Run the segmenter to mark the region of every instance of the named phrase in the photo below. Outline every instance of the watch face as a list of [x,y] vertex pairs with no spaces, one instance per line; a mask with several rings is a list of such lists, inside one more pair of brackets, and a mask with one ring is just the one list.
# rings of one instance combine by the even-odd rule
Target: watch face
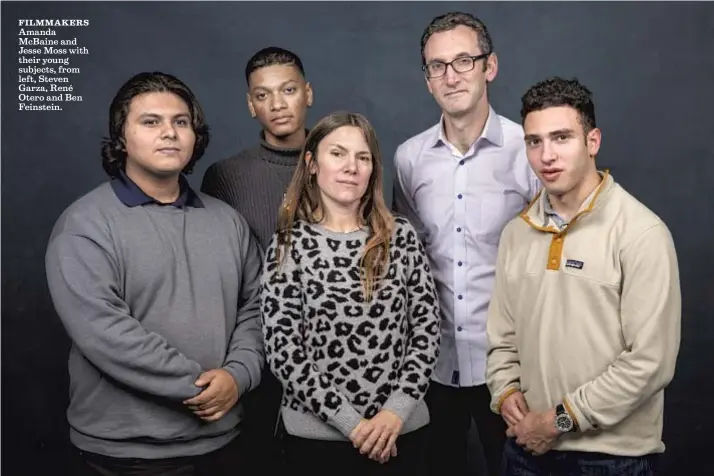
[[573,427],[573,422],[571,418],[567,415],[559,415],[556,417],[555,424],[557,429],[562,432],[569,432]]

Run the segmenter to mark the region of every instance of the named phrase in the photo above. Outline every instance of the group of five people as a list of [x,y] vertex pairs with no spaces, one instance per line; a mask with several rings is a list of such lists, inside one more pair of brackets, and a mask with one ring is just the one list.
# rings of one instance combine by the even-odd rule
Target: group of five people
[[399,145],[394,156],[393,211],[385,205],[382,156],[374,128],[362,114],[333,112],[308,130],[305,117],[314,97],[301,60],[289,50],[272,47],[257,52],[246,64],[248,109],[261,125],[260,144],[207,167],[199,193],[185,179],[208,147],[209,131],[201,106],[185,83],[166,73],[140,73],[124,83],[110,106],[109,136],[102,144],[103,167],[111,179],[74,202],[55,223],[46,254],[47,282],[55,307],[71,339],[69,425],[74,449],[72,475],[229,475],[248,471],[407,475],[468,474],[470,425],[474,421],[490,475],[609,474],[652,475],[662,452],[663,391],[672,378],[679,346],[681,301],[676,253],[667,225],[594,164],[601,142],[590,91],[577,81],[552,78],[532,86],[522,98],[521,125],[495,113],[486,91],[499,66],[487,27],[471,14],[456,12],[434,18],[421,36],[422,67],[428,89],[442,110],[440,122]]

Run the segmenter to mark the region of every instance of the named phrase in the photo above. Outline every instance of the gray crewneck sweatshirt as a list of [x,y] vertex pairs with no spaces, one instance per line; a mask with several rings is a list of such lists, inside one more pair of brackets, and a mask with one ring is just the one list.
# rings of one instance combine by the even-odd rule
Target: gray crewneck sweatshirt
[[282,417],[288,433],[300,437],[331,440],[346,440],[362,418],[371,418],[383,408],[396,413],[403,421],[403,434],[428,424],[429,416],[424,398],[438,356],[440,339],[440,317],[439,304],[427,258],[414,229],[406,219],[397,217],[390,248],[389,268],[371,302],[364,302],[360,280],[359,261],[368,236],[367,229],[345,234],[332,232],[319,225],[297,222],[293,228],[291,249],[280,266],[276,262],[275,237],[267,250],[262,280],[261,311],[266,347],[266,357],[272,371],[284,387]]
[[121,202],[109,183],[105,183],[73,203],[61,216],[53,229],[46,255],[47,280],[55,308],[72,341],[69,363],[71,385],[68,415],[71,442],[81,449],[113,457],[160,458],[201,454],[220,448],[239,433],[240,403],[217,422],[207,423],[195,416],[181,401],[200,393],[194,382],[204,370],[223,368],[235,378],[241,395],[258,386],[264,359],[259,317],[259,283],[262,254],[244,219],[224,202],[199,193],[203,207],[174,207],[150,203],[132,207]]

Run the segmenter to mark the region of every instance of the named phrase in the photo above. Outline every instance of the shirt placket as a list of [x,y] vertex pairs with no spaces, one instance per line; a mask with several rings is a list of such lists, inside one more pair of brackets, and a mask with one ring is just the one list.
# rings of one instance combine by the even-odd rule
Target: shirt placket
[[467,259],[466,221],[468,209],[467,202],[469,196],[467,188],[468,184],[468,158],[457,152],[452,151],[456,164],[454,180],[454,228],[453,253],[454,293],[453,298],[455,342],[458,358],[459,367],[456,371],[454,383],[470,379],[470,375],[463,375],[470,373],[470,352],[467,338],[467,326],[468,312],[466,295],[467,295]]

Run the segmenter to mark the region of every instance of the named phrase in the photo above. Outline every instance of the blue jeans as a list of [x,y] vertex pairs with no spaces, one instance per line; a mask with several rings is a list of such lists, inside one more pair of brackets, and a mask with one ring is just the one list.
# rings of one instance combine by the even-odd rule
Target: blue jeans
[[572,451],[552,451],[540,456],[530,454],[517,444],[513,438],[509,438],[505,445],[501,469],[501,476],[655,476],[660,454],[655,454],[638,457],[626,457],[603,454]]

